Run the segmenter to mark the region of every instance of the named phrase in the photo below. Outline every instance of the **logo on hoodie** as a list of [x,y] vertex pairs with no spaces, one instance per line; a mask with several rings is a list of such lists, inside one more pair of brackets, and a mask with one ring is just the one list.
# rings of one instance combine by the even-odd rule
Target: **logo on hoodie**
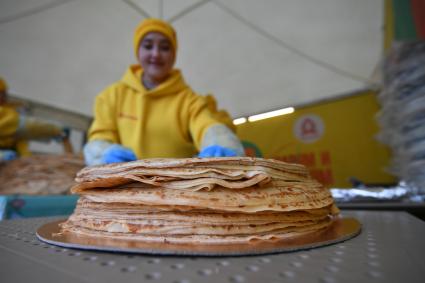
[[128,114],[120,112],[118,116],[119,116],[120,119],[127,119],[131,120],[136,121],[138,120],[137,116],[131,115],[133,114]]

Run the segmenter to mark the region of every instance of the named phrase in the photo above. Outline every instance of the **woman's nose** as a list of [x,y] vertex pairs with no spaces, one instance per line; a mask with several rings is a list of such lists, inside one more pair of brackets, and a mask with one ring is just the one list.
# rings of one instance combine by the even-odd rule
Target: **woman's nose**
[[152,55],[155,56],[159,56],[160,52],[159,47],[155,46],[152,50]]

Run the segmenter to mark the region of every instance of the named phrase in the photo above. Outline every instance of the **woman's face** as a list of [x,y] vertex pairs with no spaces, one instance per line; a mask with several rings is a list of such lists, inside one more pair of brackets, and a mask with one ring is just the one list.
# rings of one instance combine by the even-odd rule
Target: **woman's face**
[[172,45],[170,41],[167,37],[160,33],[156,32],[151,32],[146,35],[142,40],[138,52],[138,56],[139,62],[144,70],[144,78],[154,83],[158,84],[166,80],[172,69],[174,64],[175,58],[175,53]]

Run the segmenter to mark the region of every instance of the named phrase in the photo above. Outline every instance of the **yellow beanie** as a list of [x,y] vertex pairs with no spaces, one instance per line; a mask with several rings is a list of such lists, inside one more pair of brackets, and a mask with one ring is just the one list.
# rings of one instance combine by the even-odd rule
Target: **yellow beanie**
[[138,55],[138,51],[140,43],[143,38],[147,33],[152,32],[158,32],[166,36],[170,41],[174,49],[175,54],[177,50],[177,38],[176,33],[173,27],[168,23],[162,20],[154,18],[148,18],[143,20],[136,29],[134,35],[134,41],[133,39],[135,53],[137,59]]
[[0,77],[0,91],[6,91],[8,88],[8,86],[6,82],[3,78]]

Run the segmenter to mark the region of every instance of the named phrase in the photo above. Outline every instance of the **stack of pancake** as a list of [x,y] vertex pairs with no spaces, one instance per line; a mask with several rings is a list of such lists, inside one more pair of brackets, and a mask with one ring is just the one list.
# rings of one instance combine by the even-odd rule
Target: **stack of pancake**
[[76,184],[74,180],[76,173],[85,167],[83,158],[79,156],[70,154],[52,155],[44,154],[40,154],[26,157],[22,157],[5,163],[0,163],[0,195],[12,195],[16,194],[35,195],[68,194],[71,187]]
[[74,213],[61,226],[62,232],[101,237],[179,244],[188,243],[223,244],[244,243],[293,237],[326,229],[338,212],[329,190],[310,177],[305,166],[269,159],[242,157],[223,158],[149,159],[123,163],[117,163],[100,166],[86,167],[76,175],[77,185],[72,188],[72,192],[81,195]]

